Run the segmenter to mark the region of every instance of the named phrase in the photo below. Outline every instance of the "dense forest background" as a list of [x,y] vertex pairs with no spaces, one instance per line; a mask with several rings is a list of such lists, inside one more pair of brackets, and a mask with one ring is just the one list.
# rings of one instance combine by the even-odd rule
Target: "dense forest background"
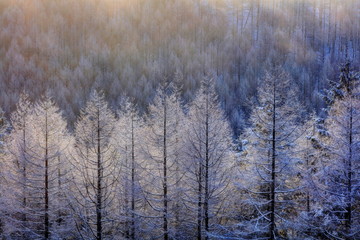
[[80,108],[85,104],[91,89],[102,87],[111,107],[116,107],[125,95],[135,98],[141,112],[145,111],[148,104],[155,97],[155,90],[162,79],[176,76],[178,84],[183,87],[182,92],[185,101],[191,101],[205,73],[214,73],[216,80],[216,90],[236,136],[243,130],[243,124],[249,117],[249,99],[255,95],[257,86],[261,84],[265,71],[273,65],[282,65],[300,88],[299,95],[309,111],[315,109],[318,113],[324,104],[319,93],[329,87],[329,81],[336,81],[339,74],[339,64],[349,60],[356,66],[359,62],[360,40],[359,1],[355,0],[298,0],[204,0],[200,1],[184,0],[171,1],[155,0],[78,0],[56,0],[52,1],[38,0],[0,0],[0,104],[7,114],[13,111],[21,93],[26,90],[34,101],[47,90],[51,91],[54,99],[64,111],[72,127]]

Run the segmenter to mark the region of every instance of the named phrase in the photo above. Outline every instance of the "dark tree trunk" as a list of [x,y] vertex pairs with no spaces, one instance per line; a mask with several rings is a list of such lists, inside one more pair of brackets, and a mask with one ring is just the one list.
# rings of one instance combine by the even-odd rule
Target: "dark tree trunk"
[[49,229],[49,212],[48,214],[49,208],[49,190],[48,169],[49,166],[48,165],[48,141],[48,118],[47,113],[46,111],[45,120],[45,211],[44,224],[45,228],[44,233],[44,237],[45,239],[49,239],[49,234],[50,236]]
[[[124,180],[125,181],[124,184],[124,207],[126,219],[125,222],[125,234],[124,234],[126,239],[130,239],[129,238],[131,234],[130,231],[129,219],[130,215],[129,210],[129,189],[128,191],[129,183],[129,179],[127,173],[126,176]],[[128,148],[129,147],[125,146],[125,154],[126,158],[125,159],[125,164],[127,170],[129,166],[128,155]]]
[[135,151],[134,146],[135,148],[134,139],[134,117],[132,112],[131,119],[131,165],[131,226],[130,239],[134,240],[135,238]]
[[272,130],[272,143],[271,170],[271,185],[270,194],[271,198],[270,209],[270,229],[269,235],[270,233],[270,239],[273,240],[275,239],[275,191],[276,171],[276,92],[275,81],[274,79],[273,94],[273,101]]
[[350,239],[351,234],[352,222],[352,154],[353,134],[353,110],[352,101],[351,104],[350,109],[349,130],[349,157],[348,161],[347,178],[347,202],[345,218],[346,220],[346,230],[348,237],[345,239]]
[[168,206],[167,191],[168,193],[167,184],[167,116],[166,95],[164,98],[164,120],[163,125],[164,123],[163,136],[163,208],[164,206],[163,213],[163,224],[164,240],[168,240],[169,239],[168,234],[168,220],[167,216],[168,212]]
[[27,181],[26,162],[27,155],[26,148],[26,121],[24,116],[23,127],[24,127],[22,133],[23,131],[23,146],[24,150],[23,163],[23,201],[23,206],[24,210],[22,218],[24,227],[26,228],[27,226],[27,213],[26,215],[27,207]]
[[202,162],[199,162],[199,171],[198,188],[198,208],[197,225],[197,239],[200,240],[202,239],[202,170]]
[[209,99],[207,94],[206,101],[206,110],[205,129],[205,185],[204,208],[204,212],[205,234],[205,239],[208,239],[209,223],[209,205],[208,207],[209,201],[209,115],[208,111],[209,111],[208,103]]
[[97,174],[97,193],[96,216],[97,234],[96,236],[97,240],[101,240],[102,238],[102,173],[101,154],[101,149],[100,145],[101,143],[100,138],[101,134],[100,123],[100,114],[98,109],[97,124]]

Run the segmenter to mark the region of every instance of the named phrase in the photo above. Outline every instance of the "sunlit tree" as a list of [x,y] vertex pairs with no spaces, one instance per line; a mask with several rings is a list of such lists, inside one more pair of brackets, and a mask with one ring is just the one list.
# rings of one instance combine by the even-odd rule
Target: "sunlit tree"
[[72,157],[73,175],[73,209],[76,215],[77,226],[80,236],[101,240],[114,233],[117,222],[114,218],[115,210],[118,206],[114,206],[115,192],[119,178],[118,157],[118,153],[116,145],[114,141],[114,132],[116,123],[114,114],[108,107],[103,94],[93,91],[75,126],[75,139],[74,152]]
[[188,118],[186,122],[186,132],[184,136],[186,156],[187,162],[185,163],[187,194],[186,193],[188,208],[193,209],[191,216],[191,221],[196,227],[196,233],[191,234],[194,238],[201,239],[217,238],[221,236],[222,232],[220,227],[222,218],[221,213],[223,212],[222,205],[227,198],[226,192],[232,172],[233,162],[231,151],[232,136],[230,128],[224,114],[220,108],[212,79],[206,76],[196,97],[190,105],[189,109]]

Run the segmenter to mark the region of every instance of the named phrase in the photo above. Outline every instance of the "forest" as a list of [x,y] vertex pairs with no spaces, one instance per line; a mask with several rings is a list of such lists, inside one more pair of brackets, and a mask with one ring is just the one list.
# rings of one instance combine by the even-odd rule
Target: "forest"
[[312,239],[351,240],[360,239],[360,1],[355,0],[41,0],[0,0],[0,239],[55,239],[150,239],[178,240],[265,239]]

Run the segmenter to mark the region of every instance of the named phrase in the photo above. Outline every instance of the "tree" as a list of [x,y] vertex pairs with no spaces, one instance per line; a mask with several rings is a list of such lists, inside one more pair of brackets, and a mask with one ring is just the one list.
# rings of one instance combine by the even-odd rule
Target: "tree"
[[101,92],[93,91],[75,126],[75,141],[74,152],[72,160],[74,169],[73,174],[73,197],[74,199],[73,208],[77,217],[77,227],[80,235],[84,237],[96,238],[98,240],[105,238],[107,234],[113,234],[117,223],[113,218],[116,206],[113,204],[115,196],[115,192],[119,178],[119,161],[118,163],[119,156],[114,138],[114,133],[116,120],[114,115],[108,107]]
[[254,108],[250,118],[252,124],[251,128],[246,131],[243,137],[247,143],[245,150],[247,154],[247,161],[251,164],[252,178],[248,180],[247,191],[249,195],[249,204],[253,206],[254,214],[250,220],[246,232],[247,237],[251,236],[264,237],[271,239],[275,239],[281,236],[286,237],[287,228],[292,227],[287,223],[291,222],[296,215],[295,196],[299,184],[298,171],[297,167],[299,160],[296,158],[294,146],[296,140],[301,136],[303,132],[299,126],[301,114],[301,107],[297,99],[296,87],[292,84],[289,74],[278,68],[271,72],[267,72],[266,76],[262,83],[258,89],[258,106]]
[[121,188],[119,191],[119,198],[123,198],[122,204],[123,206],[124,212],[122,213],[125,224],[124,234],[126,238],[133,239],[133,240],[137,238],[137,233],[140,232],[139,225],[139,217],[137,212],[139,211],[139,203],[143,199],[139,183],[141,169],[141,165],[139,153],[141,149],[141,138],[143,121],[133,103],[126,99],[122,104],[122,108],[119,112],[119,118],[117,122],[116,129],[117,136],[116,137],[116,141],[119,149],[121,165]]
[[[59,219],[58,213],[67,204],[59,199],[60,192],[65,190],[58,184],[66,170],[67,163],[60,160],[64,155],[63,155],[68,145],[68,139],[67,124],[62,115],[59,109],[55,104],[48,93],[47,93],[43,100],[36,104],[34,110],[33,123],[36,152],[34,152],[34,158],[36,162],[32,163],[37,170],[40,170],[40,174],[34,171],[33,186],[31,187],[43,193],[44,208],[41,212],[41,217],[43,221],[43,234],[45,239],[50,239],[51,236],[56,237],[63,234],[56,229],[57,224],[56,223]],[[43,178],[43,183],[39,187],[36,182]]]
[[[68,134],[65,121],[59,109],[48,94],[33,107],[24,93],[21,97],[17,107],[17,111],[12,114],[12,120],[13,130],[9,136],[8,157],[8,166],[10,170],[8,176],[10,187],[17,190],[13,192],[8,192],[14,202],[14,207],[9,208],[11,219],[9,222],[14,223],[15,231],[10,230],[9,235],[15,237],[21,237],[27,239],[36,239],[41,237],[47,239],[61,235],[70,234],[62,228],[69,222],[65,219],[60,225],[58,213],[65,208],[66,204],[63,198],[59,198],[63,189],[57,183],[61,181],[66,171],[67,162],[59,162],[64,155],[67,144]],[[57,173],[61,172],[61,176]]]
[[[11,115],[12,129],[11,133],[8,139],[7,156],[7,167],[10,171],[7,177],[10,185],[15,189],[20,189],[18,192],[14,191],[14,195],[8,197],[11,201],[14,209],[9,210],[10,214],[9,222],[13,225],[14,230],[9,231],[7,234],[14,236],[18,235],[26,239],[30,237],[29,233],[27,233],[29,218],[31,219],[28,208],[29,194],[29,188],[28,183],[29,179],[28,172],[29,172],[28,165],[31,160],[29,159],[34,150],[34,142],[32,138],[34,136],[33,129],[31,126],[34,109],[26,94],[22,94],[17,105],[16,111]],[[10,188],[8,192],[10,196]],[[19,217],[17,213],[21,213]]]
[[328,213],[326,217],[330,220],[325,227],[326,231],[326,235],[330,238],[334,237],[346,239],[355,239],[359,237],[359,203],[360,199],[357,193],[359,187],[360,181],[358,173],[360,165],[358,156],[359,154],[359,143],[360,139],[359,132],[360,127],[359,122],[359,110],[360,106],[359,93],[359,74],[350,70],[350,65],[346,64],[342,71],[340,78],[340,85],[337,91],[342,93],[334,96],[325,124],[329,133],[329,140],[326,145],[327,147],[326,152],[330,157],[322,160],[322,187],[325,191],[324,208]]
[[323,224],[327,218],[324,213],[324,200],[326,196],[324,196],[321,185],[322,179],[322,162],[328,161],[330,157],[328,153],[328,149],[327,145],[329,140],[329,133],[324,124],[325,120],[312,113],[303,125],[304,133],[296,142],[296,154],[301,163],[299,165],[299,175],[301,182],[301,186],[296,201],[299,206],[298,211],[298,219],[295,227],[298,237],[307,238],[312,238],[321,239],[326,238],[326,236]]
[[231,169],[233,165],[231,151],[232,140],[230,127],[219,105],[218,98],[215,92],[213,80],[206,76],[196,97],[190,106],[188,116],[186,123],[185,143],[187,162],[185,166],[187,189],[187,200],[188,208],[196,210],[196,216],[192,216],[192,219],[196,219],[196,238],[200,240],[204,238],[208,239],[212,237],[220,236],[222,232],[217,228],[223,216],[218,213],[222,213],[222,201],[226,201],[226,190],[229,184],[231,173]]
[[[145,149],[145,156],[149,159],[148,163],[144,166],[148,175],[144,183],[147,195],[146,197],[151,209],[150,214],[155,214],[156,218],[161,219],[162,233],[164,240],[175,237],[176,231],[173,224],[177,209],[175,205],[179,203],[174,199],[178,189],[179,173],[180,155],[179,155],[181,147],[179,139],[180,126],[180,122],[183,118],[183,113],[180,106],[179,93],[171,82],[165,80],[159,89],[153,103],[149,108],[149,116],[147,120],[147,126],[146,137],[147,143]],[[160,228],[159,223],[155,223],[156,228]],[[160,212],[160,216],[156,215]]]
[[[9,127],[4,113],[2,109],[0,107],[0,156],[1,162],[4,162],[5,156],[5,138],[7,134],[8,127]],[[7,196],[5,195],[4,197],[1,193],[0,196],[0,212],[2,216],[5,216],[7,214],[3,214],[7,212],[5,208],[3,208],[5,200]],[[5,192],[4,190],[6,189],[4,185],[6,184],[5,177],[5,172],[1,171],[0,171],[0,191]],[[0,218],[0,235],[2,235],[4,230],[3,225],[7,222],[5,222],[3,217],[1,217]],[[0,168],[3,169],[4,165],[0,163]]]

